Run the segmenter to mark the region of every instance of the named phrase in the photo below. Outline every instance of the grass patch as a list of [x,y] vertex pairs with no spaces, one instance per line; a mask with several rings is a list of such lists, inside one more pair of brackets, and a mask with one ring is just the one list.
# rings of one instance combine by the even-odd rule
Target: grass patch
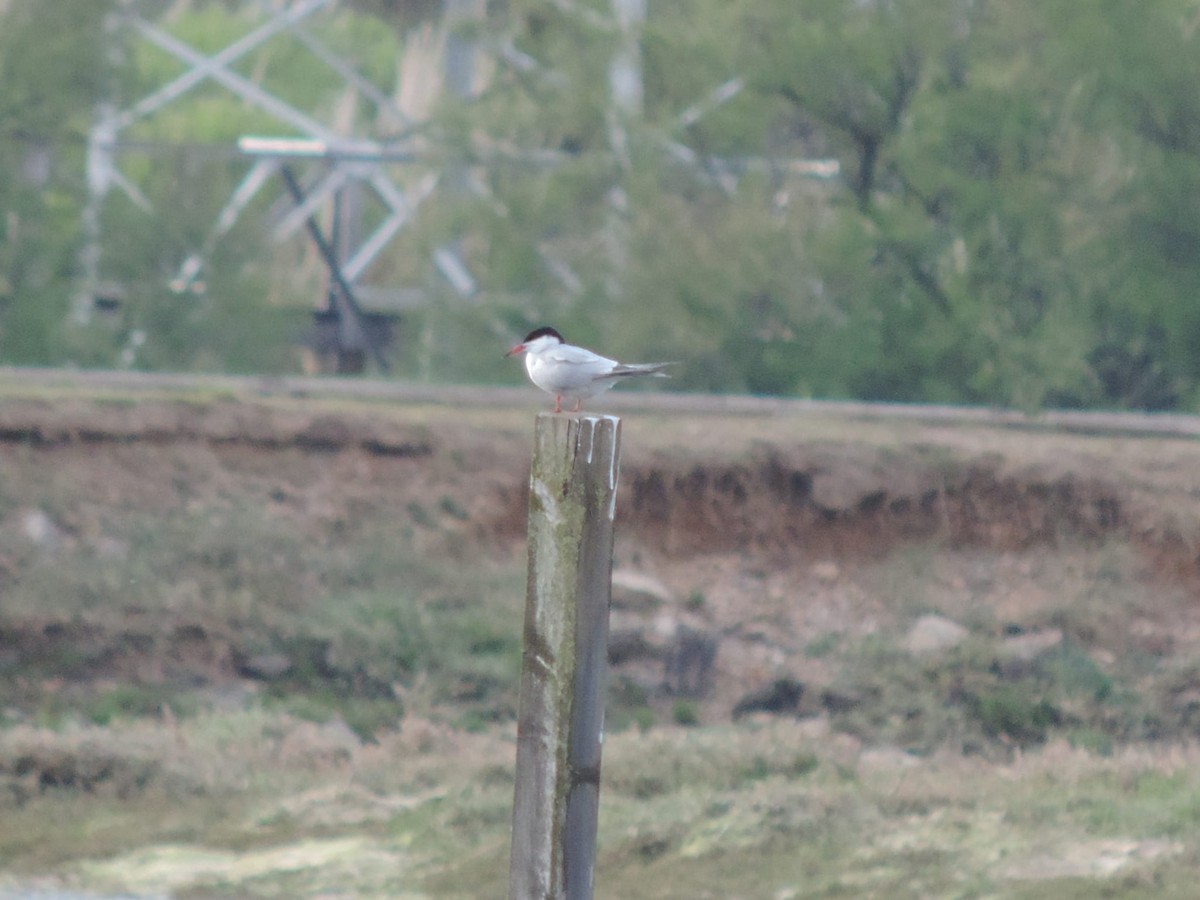
[[[1200,759],[1188,748],[1117,748],[1105,758],[1057,742],[998,768],[984,759],[945,755],[912,760],[901,768],[862,767],[830,742],[807,737],[799,724],[776,722],[716,728],[674,728],[611,735],[605,746],[596,895],[645,900],[745,897],[964,896],[1160,896],[1180,899],[1200,875],[1200,858],[1185,849],[1200,826]],[[12,877],[70,875],[74,887],[111,892],[171,888],[175,896],[313,896],[332,889],[363,896],[405,891],[446,898],[496,896],[496,872],[507,868],[514,746],[511,725],[470,733],[417,719],[371,743],[358,744],[275,710],[201,714],[169,726],[140,723],[53,732],[18,728],[0,732],[0,774],[35,752],[47,767],[72,754],[79,769],[152,764],[148,776],[132,790],[63,784],[40,789],[15,806],[0,789],[0,849]],[[302,879],[294,866],[297,857],[307,861]]]
[[678,725],[685,726],[695,726],[699,724],[699,711],[697,706],[694,702],[686,700],[676,701],[672,706],[671,715],[673,722]]
[[175,717],[193,714],[199,707],[198,699],[192,693],[161,685],[121,684],[102,692],[90,703],[85,711],[86,718],[95,725],[108,725],[118,720],[142,717],[156,717],[167,711]]
[[1037,697],[1035,692],[1023,686],[1011,685],[1001,685],[971,697],[967,707],[970,719],[978,724],[984,735],[990,738],[1003,738],[1025,745],[1044,742],[1048,728],[1061,723],[1061,715],[1057,708],[1043,697]]
[[467,521],[470,517],[468,511],[453,497],[449,495],[443,495],[439,501],[439,508],[442,512],[459,521]]
[[[395,691],[422,678],[432,686],[426,693],[429,704],[454,700],[488,719],[513,715],[520,660],[522,573],[516,564],[487,562],[450,567],[397,540],[389,524],[362,522],[322,544],[268,508],[234,505],[129,519],[105,536],[124,550],[117,555],[82,546],[54,555],[28,553],[23,576],[6,592],[5,617],[17,623],[16,656],[5,675],[9,680],[63,678],[79,682],[79,688],[27,699],[27,712],[57,719],[74,708],[85,718],[102,724],[120,716],[157,715],[165,702],[177,713],[187,712],[182,694],[199,680],[230,674],[216,669],[222,659],[281,658],[280,673],[270,677],[270,696],[310,715],[343,707],[343,718],[363,733],[397,719],[403,707]],[[84,686],[93,672],[110,670],[116,659],[161,676],[90,690]]]
[[[912,752],[927,753],[946,745],[962,751],[1006,754],[1011,746],[1030,747],[1058,735],[1102,753],[1115,742],[1159,737],[1163,722],[1178,711],[1177,690],[1146,695],[1136,688],[1135,671],[1118,661],[1111,672],[1097,663],[1095,654],[1077,640],[1068,638],[1029,661],[1016,666],[1003,642],[1008,635],[973,631],[965,641],[946,651],[921,656],[910,654],[896,637],[880,634],[844,644],[835,657],[841,666],[829,692],[838,700],[830,709],[833,726],[869,742],[899,746]],[[1177,680],[1185,685],[1194,683],[1186,673]],[[1160,672],[1159,683],[1170,682]]]
[[842,636],[833,632],[828,632],[809,642],[804,648],[805,655],[810,658],[817,659],[830,656],[839,646],[842,640]]

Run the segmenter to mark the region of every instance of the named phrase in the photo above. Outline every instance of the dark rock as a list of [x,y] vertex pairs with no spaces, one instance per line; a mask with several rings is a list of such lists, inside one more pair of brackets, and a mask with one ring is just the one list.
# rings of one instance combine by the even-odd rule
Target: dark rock
[[698,698],[704,695],[710,687],[720,638],[715,633],[693,628],[680,622],[667,653],[664,668],[664,687],[670,693],[685,697]]
[[863,701],[861,697],[831,689],[827,689],[821,693],[821,705],[828,713],[837,714],[849,712],[861,706]]
[[736,719],[751,712],[767,712],[775,714],[792,713],[797,711],[805,688],[799,681],[789,678],[780,678],[769,684],[745,695],[733,708],[732,717]]
[[608,661],[610,665],[620,665],[626,662],[641,659],[656,659],[662,656],[662,650],[650,642],[647,638],[643,629],[633,628],[623,628],[610,631],[608,641]]

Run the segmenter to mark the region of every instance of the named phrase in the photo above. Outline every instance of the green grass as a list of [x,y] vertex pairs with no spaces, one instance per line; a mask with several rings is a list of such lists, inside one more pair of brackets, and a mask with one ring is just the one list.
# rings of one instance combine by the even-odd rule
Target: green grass
[[[1186,897],[1200,871],[1200,761],[1194,749],[1167,746],[1119,748],[1103,757],[1056,742],[1006,765],[945,754],[900,764],[871,762],[833,741],[807,737],[801,725],[778,724],[632,731],[608,738],[604,760],[597,896],[642,900],[702,897],[976,897],[1140,896]],[[80,769],[133,772],[156,761],[136,785],[113,776],[91,788],[47,787],[15,804],[1,791],[0,853],[7,875],[60,874],[91,890],[147,890],[175,884],[177,896],[316,896],[334,884],[356,897],[406,891],[432,897],[502,897],[511,806],[512,725],[471,734],[412,719],[402,731],[337,755],[342,744],[302,721],[264,710],[199,714],[172,726],[132,722],[51,732],[17,728],[0,733],[0,771],[11,771],[12,760],[40,753],[45,760],[77,759]],[[297,872],[298,856],[312,864]]]
[[[366,520],[320,544],[294,522],[258,506],[230,504],[154,516],[130,515],[105,533],[123,552],[104,554],[82,546],[59,554],[38,554],[12,535],[13,554],[23,554],[23,576],[6,590],[5,619],[28,632],[32,650],[4,672],[12,685],[64,677],[78,683],[69,691],[26,696],[26,711],[51,723],[74,711],[93,722],[104,723],[118,716],[157,714],[165,702],[179,716],[194,709],[183,694],[188,684],[218,674],[197,661],[190,672],[176,657],[191,634],[219,655],[223,646],[236,657],[282,654],[291,666],[269,684],[271,696],[311,717],[338,712],[362,732],[397,722],[403,711],[395,690],[420,680],[426,685],[427,703],[457,701],[476,716],[515,716],[523,574],[516,561],[465,562],[448,568],[396,534],[393,524]],[[86,690],[87,678],[126,657],[159,679]],[[19,703],[22,690],[7,694]]]

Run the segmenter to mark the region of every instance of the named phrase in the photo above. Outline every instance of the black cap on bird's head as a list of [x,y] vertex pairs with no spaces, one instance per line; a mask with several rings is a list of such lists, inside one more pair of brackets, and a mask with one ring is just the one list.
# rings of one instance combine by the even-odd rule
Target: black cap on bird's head
[[561,343],[565,341],[562,337],[553,327],[543,326],[532,331],[524,338],[522,343],[528,343],[542,337],[551,337],[556,339]]
[[553,327],[543,326],[532,331],[524,338],[522,342],[513,347],[505,356],[512,356],[525,351],[529,343],[540,338],[547,337],[553,338],[560,343],[565,343],[562,337]]

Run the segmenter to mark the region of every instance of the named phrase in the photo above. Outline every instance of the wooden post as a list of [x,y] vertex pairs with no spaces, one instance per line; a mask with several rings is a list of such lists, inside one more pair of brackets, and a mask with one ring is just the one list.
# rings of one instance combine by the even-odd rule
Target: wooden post
[[545,413],[537,417],[529,503],[529,555],[510,870],[509,900],[589,900],[592,896],[598,806],[615,501],[619,463],[620,419],[609,416],[568,416]]

